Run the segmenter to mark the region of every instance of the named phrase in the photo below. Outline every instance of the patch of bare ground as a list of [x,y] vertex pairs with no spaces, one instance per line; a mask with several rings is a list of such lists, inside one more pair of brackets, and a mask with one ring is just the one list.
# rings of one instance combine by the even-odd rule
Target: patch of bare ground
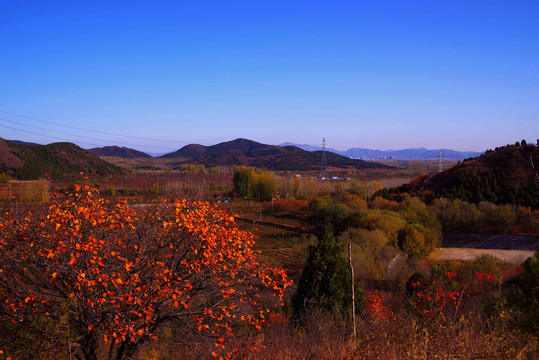
[[428,259],[432,261],[461,260],[472,260],[482,255],[490,255],[510,264],[520,264],[530,257],[534,256],[534,251],[528,250],[503,250],[483,249],[461,248],[437,248],[432,251]]

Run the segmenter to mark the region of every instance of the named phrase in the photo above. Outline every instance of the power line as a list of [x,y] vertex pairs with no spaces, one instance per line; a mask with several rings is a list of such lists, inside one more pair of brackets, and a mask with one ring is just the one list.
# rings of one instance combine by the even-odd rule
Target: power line
[[131,138],[143,140],[165,142],[185,144],[188,144],[188,142],[182,141],[166,140],[162,139],[150,138],[134,136],[120,134],[88,129],[67,125],[65,125],[49,121],[47,121],[27,116],[13,113],[1,110],[0,109],[0,113],[2,113],[22,118],[30,119],[31,120],[63,127],[79,130],[109,135],[116,136]]
[[[3,125],[0,125],[0,127],[1,127],[18,131],[31,134],[40,136],[54,139],[64,141],[69,141],[68,139],[60,138],[48,135],[45,135],[29,131],[19,129]],[[79,142],[79,143],[92,146],[100,147],[100,145],[98,145],[90,143],[83,142]]]
[[[170,140],[142,137],[108,132],[72,126],[44,120],[24,115],[14,113],[2,110],[0,110],[0,113],[2,113],[39,122],[62,127],[100,134],[143,140],[181,144],[190,144],[191,142],[186,141]],[[155,146],[143,144],[136,144],[119,141],[114,141],[105,139],[73,134],[59,131],[42,128],[35,126],[19,123],[22,125],[57,133],[85,138],[94,140],[105,141],[112,143],[120,143],[132,146],[142,147],[150,147],[154,148],[165,149],[164,147]],[[3,126],[3,127],[51,138],[66,141],[71,141],[68,139],[59,138],[52,136],[48,136],[18,129]],[[347,150],[349,149],[342,146],[334,145],[330,147],[334,148]],[[78,143],[100,147],[103,145],[99,145],[81,142]],[[306,145],[314,147],[319,147],[319,145],[311,144],[297,144],[300,145]],[[1,117],[0,120],[8,121],[14,123],[14,122]]]
[[[119,143],[117,141],[100,138],[92,137],[64,132],[56,130],[53,130],[37,126],[21,123],[11,120],[0,117],[0,121],[4,121],[16,124],[47,131],[60,134],[78,137],[94,140],[109,142],[115,144]],[[151,147],[153,148],[164,149],[164,147],[144,144],[145,145],[129,143],[121,141],[120,143],[125,145]],[[40,134],[41,136],[54,138],[58,139],[58,138],[51,136]],[[103,145],[95,145],[100,147]],[[71,141],[66,139],[61,139],[64,140]],[[17,130],[19,129],[11,128]],[[25,130],[19,130],[24,131]]]

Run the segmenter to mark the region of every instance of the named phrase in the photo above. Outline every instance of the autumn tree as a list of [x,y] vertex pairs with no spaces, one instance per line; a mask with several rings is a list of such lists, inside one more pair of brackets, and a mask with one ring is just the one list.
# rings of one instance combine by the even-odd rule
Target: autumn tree
[[253,198],[262,201],[268,201],[272,199],[277,193],[277,185],[276,176],[270,172],[264,171],[252,174],[252,186],[251,191]]
[[257,299],[261,291],[270,290],[278,299],[289,282],[284,271],[257,262],[253,251],[254,235],[239,229],[230,215],[206,203],[174,200],[143,209],[129,206],[125,203],[111,204],[94,189],[77,187],[75,192],[63,198],[56,196],[48,211],[41,216],[32,213],[18,214],[13,211],[3,215],[0,224],[0,252],[4,255],[0,267],[0,317],[31,328],[44,316],[50,323],[61,322],[68,324],[69,359],[96,360],[99,354],[107,354],[107,359],[126,359],[134,355],[141,344],[155,339],[159,329],[172,322],[181,332],[181,339],[195,344],[209,338],[214,344],[213,356],[231,357],[231,351],[226,345],[234,335],[236,327],[260,329],[270,310]]

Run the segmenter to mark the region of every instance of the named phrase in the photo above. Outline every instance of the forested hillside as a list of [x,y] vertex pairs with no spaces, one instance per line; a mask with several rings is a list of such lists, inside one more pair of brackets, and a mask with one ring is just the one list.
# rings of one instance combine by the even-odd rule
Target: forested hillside
[[468,202],[477,203],[481,201],[487,201],[497,204],[511,204],[529,206],[535,209],[539,208],[539,148],[533,145],[529,145],[524,142],[495,148],[495,150],[487,150],[485,154],[475,158],[466,159],[454,167],[440,173],[426,175],[396,189],[380,191],[380,194],[390,198],[402,193],[416,193],[424,196],[428,199],[443,197],[453,199],[457,198]]
[[47,174],[53,175],[55,177],[61,177],[82,172],[86,174],[104,175],[111,174],[119,174],[125,172],[125,170],[102,160],[83,149],[71,143],[55,143],[47,145],[29,145],[12,142],[0,139],[0,173],[4,173],[14,178],[21,179],[36,179]]

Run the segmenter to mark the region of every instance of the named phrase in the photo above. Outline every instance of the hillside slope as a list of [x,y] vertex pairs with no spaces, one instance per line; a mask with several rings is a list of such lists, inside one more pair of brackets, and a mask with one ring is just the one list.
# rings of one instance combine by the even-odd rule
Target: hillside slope
[[[173,153],[167,154],[161,158],[190,158],[184,162],[201,164],[208,166],[230,165],[251,166],[273,170],[290,170],[295,171],[316,170],[320,168],[322,157],[322,152],[309,152],[293,146],[278,146],[263,144],[245,139],[238,139],[222,143],[207,147],[196,144],[188,145]],[[381,164],[352,159],[334,153],[326,152],[327,166],[339,168],[353,167],[362,169],[371,168],[390,168]]]
[[396,193],[402,192],[411,193],[422,192],[432,197],[458,198],[467,201],[477,203],[484,200],[499,204],[516,204],[539,209],[539,147],[532,145],[508,145],[488,151],[479,157],[468,159],[445,171],[418,179],[409,184],[404,185],[394,191]]
[[90,175],[98,175],[119,174],[125,172],[125,170],[102,160],[83,149],[71,143],[55,143],[47,145],[30,145],[14,143],[0,138],[0,173],[5,173],[15,178],[22,179],[36,179],[50,173],[55,177],[61,177],[72,174],[83,172]]

